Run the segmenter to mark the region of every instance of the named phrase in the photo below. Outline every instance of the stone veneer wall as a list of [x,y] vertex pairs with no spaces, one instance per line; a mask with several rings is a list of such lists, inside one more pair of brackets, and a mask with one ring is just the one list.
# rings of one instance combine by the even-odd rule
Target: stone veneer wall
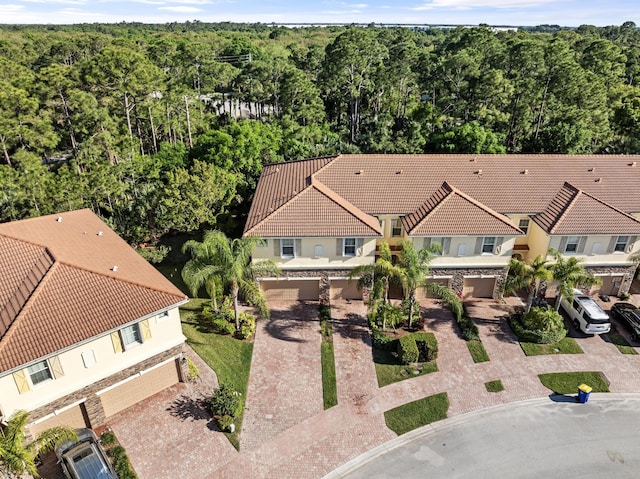
[[[61,409],[86,397],[84,404],[85,412],[85,418],[88,422],[92,429],[105,423],[105,416],[100,397],[96,395],[96,392],[114,384],[177,355],[181,354],[183,349],[183,345],[179,345],[172,348],[123,370],[117,373],[76,391],[70,394],[60,398],[30,412],[30,420],[34,421],[50,414],[54,411]],[[178,358],[177,364],[180,380],[183,381],[187,376],[185,369],[188,366],[182,364]]]
[[623,276],[623,278],[617,295],[628,293],[632,283],[636,269],[636,265],[630,266],[621,266],[617,267],[613,266],[609,267],[585,267],[586,272],[595,276],[599,276],[605,274],[608,276]]
[[322,270],[313,270],[310,269],[306,270],[282,270],[279,278],[309,278],[320,277],[319,286],[320,301],[324,302],[328,302],[330,295],[330,277],[349,277],[350,269]]

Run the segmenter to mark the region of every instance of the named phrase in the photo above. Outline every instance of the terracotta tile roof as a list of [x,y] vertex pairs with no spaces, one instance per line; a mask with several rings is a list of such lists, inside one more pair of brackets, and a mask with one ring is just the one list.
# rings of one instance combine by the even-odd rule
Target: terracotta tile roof
[[392,214],[409,215],[419,209],[445,182],[455,184],[457,188],[489,209],[501,214],[518,213],[535,214],[543,212],[553,200],[565,181],[608,204],[628,213],[640,213],[640,195],[634,194],[640,181],[640,156],[604,155],[342,155],[332,158],[316,159],[272,166],[264,168],[245,228],[250,229],[309,185],[312,177],[368,215]]
[[364,213],[353,205],[337,195],[313,178],[310,185],[301,192],[250,229],[245,231],[245,235],[256,235],[264,237],[293,237],[298,236],[333,237],[354,236],[361,237],[382,235],[378,219]]
[[629,215],[566,182],[545,211],[532,218],[546,232],[553,235],[606,234],[640,234],[640,221]]
[[8,223],[0,224],[0,311],[16,301],[15,296],[27,296],[5,332],[0,335],[0,371],[8,370],[70,346],[80,341],[91,338],[141,317],[170,307],[186,299],[185,295],[134,251],[130,246],[89,210],[81,210]]
[[415,212],[402,218],[404,230],[411,236],[444,236],[467,235],[520,235],[524,233],[512,223],[509,218],[494,211],[465,194],[459,190],[444,182],[442,186]]

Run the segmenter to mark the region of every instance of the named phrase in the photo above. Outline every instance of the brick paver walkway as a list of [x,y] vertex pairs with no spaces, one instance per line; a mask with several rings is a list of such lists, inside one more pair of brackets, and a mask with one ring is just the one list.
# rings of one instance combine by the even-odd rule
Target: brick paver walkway
[[[391,408],[440,392],[447,392],[450,400],[449,417],[490,406],[549,395],[536,376],[542,372],[602,370],[614,392],[640,392],[640,356],[624,355],[602,337],[576,337],[585,354],[526,357],[504,321],[508,307],[491,300],[468,301],[467,310],[479,329],[480,335],[491,361],[475,364],[449,313],[432,299],[422,303],[426,329],[435,333],[439,344],[439,371],[378,388],[371,356],[370,341],[364,317],[366,310],[361,302],[333,304],[334,344],[339,404],[325,412],[322,408],[319,326],[317,322],[317,304],[272,304],[273,318],[270,322],[261,322],[256,336],[247,403],[239,454],[232,448],[221,433],[209,430],[209,418],[177,414],[185,385],[165,391],[155,407],[152,401],[125,412],[112,426],[130,454],[134,466],[142,479],[169,477],[263,478],[278,477],[319,478],[348,461],[396,436],[385,426],[383,413]],[[501,379],[506,391],[488,394],[484,382]],[[145,444],[149,435],[139,431],[154,431],[154,440]]]

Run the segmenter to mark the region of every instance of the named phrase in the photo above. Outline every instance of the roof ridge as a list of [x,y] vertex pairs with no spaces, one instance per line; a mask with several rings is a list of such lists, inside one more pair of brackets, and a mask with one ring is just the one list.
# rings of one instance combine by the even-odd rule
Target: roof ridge
[[612,209],[617,212],[638,223],[640,223],[640,220],[632,215],[623,211],[599,198],[585,191],[579,189],[580,193],[591,198],[592,199],[607,207]]
[[376,232],[382,234],[380,227],[379,221],[372,216],[366,213],[325,185],[312,175],[311,180],[311,187],[313,187],[329,199],[368,226]]
[[330,165],[334,163],[334,162],[345,155],[342,154],[338,154],[336,155],[332,155],[324,157],[320,157],[330,159],[327,163],[322,166],[315,171],[309,176],[313,179],[314,176],[318,174]]
[[437,189],[433,193],[413,214],[418,212],[421,208],[425,207],[432,199],[442,191],[445,193],[443,197],[422,217],[410,230],[413,231],[420,227],[427,219],[437,212],[444,203],[450,196],[453,192],[451,185],[449,185],[447,181],[444,181],[442,185]]
[[[16,241],[28,244],[43,249],[52,257],[54,261],[57,261],[56,255],[51,250],[48,246],[43,244],[21,238],[8,234],[5,232],[0,231],[0,236]],[[27,218],[30,219],[37,219],[42,217],[35,217],[33,218]],[[26,221],[24,220],[18,220],[21,221]]]
[[560,194],[562,190],[569,190],[572,192],[573,196],[561,213],[549,229],[549,233],[553,234],[558,226],[567,215],[576,202],[582,192],[583,191],[568,182],[565,181],[562,188],[558,192],[554,198],[549,205],[553,204],[554,201]]

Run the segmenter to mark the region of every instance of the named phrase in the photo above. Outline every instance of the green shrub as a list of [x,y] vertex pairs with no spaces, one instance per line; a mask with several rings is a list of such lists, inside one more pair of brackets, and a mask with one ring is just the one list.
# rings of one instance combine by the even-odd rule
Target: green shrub
[[245,312],[240,312],[239,315],[240,330],[237,334],[239,338],[244,339],[248,338],[255,333],[256,327],[256,319],[251,313]]
[[191,381],[195,381],[198,377],[199,379],[199,370],[197,367],[190,358],[187,357],[188,373],[188,380]]
[[224,318],[220,317],[212,320],[212,328],[213,332],[217,334],[228,335],[235,333],[235,325]]
[[540,344],[551,344],[559,342],[566,336],[567,332],[561,315],[552,308],[548,307],[544,308],[534,307],[524,318],[519,314],[514,315],[509,318],[509,325],[518,338],[522,341]]
[[137,252],[146,260],[150,263],[155,264],[161,263],[167,256],[171,250],[170,246],[160,245],[162,246],[141,248],[137,249]]
[[319,308],[319,317],[320,321],[329,321],[331,318],[331,310],[329,305],[327,304],[321,304]]
[[398,339],[390,337],[386,335],[376,327],[373,327],[371,332],[372,340],[372,344],[373,348],[381,350],[386,351],[394,352],[398,350]]
[[400,338],[398,342],[398,356],[400,360],[403,364],[409,364],[418,362],[419,358],[419,351],[415,340],[413,335],[407,335]]
[[242,404],[240,398],[240,393],[223,384],[213,392],[214,394],[211,400],[211,408],[213,415],[219,417],[226,416],[230,416],[234,418],[240,415],[242,411]]
[[118,475],[119,479],[137,479],[137,474],[133,470],[130,463],[129,459],[124,448],[119,445],[117,445],[107,450],[108,455],[112,458],[112,462],[115,470]]
[[106,431],[102,433],[100,438],[103,445],[106,446],[110,446],[116,443],[116,439],[115,435],[111,432],[110,431]]
[[438,355],[438,345],[436,337],[433,333],[421,332],[417,332],[412,334],[417,346],[419,353],[419,361],[426,362],[436,360]]
[[217,421],[219,428],[223,431],[228,431],[233,423],[234,423],[234,418],[229,415],[225,415],[220,417]]

